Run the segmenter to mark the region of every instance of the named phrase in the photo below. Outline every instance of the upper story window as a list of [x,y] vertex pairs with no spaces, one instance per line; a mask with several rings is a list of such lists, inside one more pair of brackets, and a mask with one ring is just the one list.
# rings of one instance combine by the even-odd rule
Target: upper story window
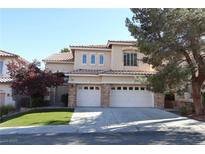
[[93,53],[91,56],[91,64],[95,64],[95,55]]
[[104,64],[104,56],[103,55],[99,55],[99,64],[102,65]]
[[82,64],[86,64],[87,62],[87,58],[86,54],[83,54],[82,57]]
[[0,61],[0,75],[4,74],[3,73],[3,61]]
[[124,53],[123,57],[124,56],[123,58],[124,60],[124,66],[137,66],[137,53]]

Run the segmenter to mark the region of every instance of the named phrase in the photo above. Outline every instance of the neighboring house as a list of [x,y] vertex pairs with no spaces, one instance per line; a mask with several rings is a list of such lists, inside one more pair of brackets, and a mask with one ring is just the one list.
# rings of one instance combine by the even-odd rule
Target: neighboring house
[[2,105],[6,105],[10,104],[11,105],[15,105],[15,101],[12,96],[12,90],[11,85],[12,79],[8,73],[7,64],[12,61],[21,60],[19,59],[24,60],[21,57],[15,54],[0,50],[0,106]]
[[113,107],[156,107],[163,108],[164,104],[164,99],[163,95],[159,94],[155,94],[147,89],[146,77],[155,73],[151,66],[142,62],[143,54],[139,52],[136,46],[136,41],[111,41],[109,40],[106,45],[90,45],[70,46],[71,53],[64,53],[56,54],[44,60],[46,63],[46,67],[54,72],[58,71],[60,72],[64,72],[67,77],[68,75],[68,106],[71,108],[78,106]]
[[[63,73],[67,73],[73,70],[74,63],[73,61],[73,57],[72,53],[57,53],[50,56],[43,60],[45,63],[45,68],[54,73],[59,72]],[[62,105],[61,100],[62,95],[68,93],[68,84],[66,79],[65,82],[63,86],[54,87],[49,89],[49,98],[46,98],[50,100],[51,105],[56,106]]]

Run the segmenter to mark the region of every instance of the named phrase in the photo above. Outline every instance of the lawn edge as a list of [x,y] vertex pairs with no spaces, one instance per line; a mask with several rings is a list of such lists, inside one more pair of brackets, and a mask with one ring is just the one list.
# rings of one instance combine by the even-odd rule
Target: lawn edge
[[24,111],[15,112],[2,118],[0,122],[0,124],[12,119],[15,118],[19,117],[26,114],[33,113],[48,112],[62,112],[60,111],[64,112],[65,111],[70,112],[74,112],[74,108],[60,107],[36,107],[38,108],[34,108],[28,109]]

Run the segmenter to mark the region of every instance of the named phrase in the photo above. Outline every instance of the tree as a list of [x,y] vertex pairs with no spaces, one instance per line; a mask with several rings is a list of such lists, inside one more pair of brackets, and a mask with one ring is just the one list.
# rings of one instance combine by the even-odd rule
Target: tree
[[49,71],[45,70],[42,70],[38,67],[40,67],[40,62],[39,62],[35,60],[36,61],[34,61],[26,66],[22,67],[18,67],[18,65],[14,62],[8,64],[8,69],[10,73],[10,74],[13,79],[11,87],[12,87],[16,95],[23,95],[30,96],[30,98],[43,98],[48,93],[47,89],[48,87],[57,86],[63,84],[64,81],[62,77],[57,74],[53,74]]
[[70,51],[68,48],[63,48],[65,49],[61,49],[60,52],[61,53],[71,52]]
[[133,17],[130,19],[126,18],[126,25],[134,38],[137,39],[138,43],[137,45],[139,49],[145,56],[143,61],[152,65],[156,69],[157,73],[153,76],[148,79],[152,87],[154,92],[162,92],[166,90],[171,90],[175,91],[181,88],[189,81],[192,86],[192,93],[195,111],[198,115],[203,113],[203,107],[201,99],[201,90],[205,77],[205,41],[204,43],[205,35],[205,9],[130,9],[133,13]]

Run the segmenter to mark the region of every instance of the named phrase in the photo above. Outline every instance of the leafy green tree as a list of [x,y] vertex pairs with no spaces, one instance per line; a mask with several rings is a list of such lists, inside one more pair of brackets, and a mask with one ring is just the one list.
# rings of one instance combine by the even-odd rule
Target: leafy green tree
[[156,69],[157,73],[153,76],[148,79],[152,87],[154,92],[163,92],[167,90],[175,91],[179,89],[189,81],[192,86],[192,93],[196,114],[201,114],[204,112],[202,103],[201,98],[201,90],[203,83],[205,79],[205,9],[130,9],[133,13],[133,17],[131,19],[127,18],[126,21],[126,25],[134,38],[138,40],[138,47],[140,51],[146,56],[143,61],[152,65]]
[[60,52],[61,53],[69,52],[71,51],[67,48],[63,48],[65,49],[61,49]]

